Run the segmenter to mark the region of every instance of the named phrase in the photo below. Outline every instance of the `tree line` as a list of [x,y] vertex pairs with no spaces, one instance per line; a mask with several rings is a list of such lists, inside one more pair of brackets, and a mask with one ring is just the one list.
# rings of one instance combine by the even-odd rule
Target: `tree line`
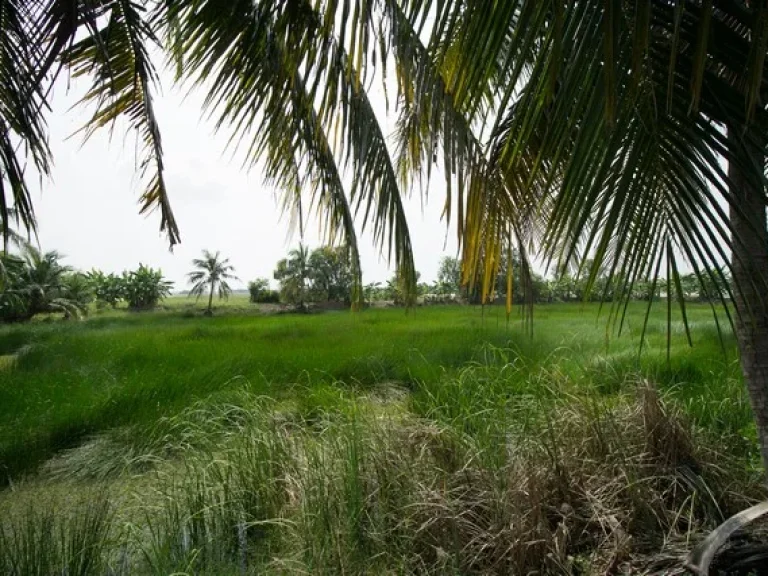
[[[125,304],[128,309],[136,311],[153,309],[172,292],[173,283],[164,278],[161,270],[141,264],[135,269],[117,274],[94,269],[89,272],[77,271],[61,262],[62,256],[56,251],[44,252],[26,244],[18,254],[0,254],[0,322],[26,321],[40,314],[61,313],[64,318],[78,317],[87,313],[90,303],[103,308]],[[247,285],[251,303],[283,303],[305,311],[310,304],[333,302],[351,305],[355,298],[355,277],[349,251],[344,247],[323,246],[312,250],[302,244],[277,263],[273,276],[279,286],[279,290],[271,290],[269,278],[258,278]],[[602,271],[591,284],[587,275],[566,273],[553,280],[532,272],[525,280],[520,259],[513,252],[510,261],[504,260],[499,267],[485,302],[506,299],[508,268],[511,261],[513,302],[547,303],[613,300],[621,280]],[[369,282],[361,288],[365,303],[385,301],[398,305],[453,303],[483,304],[480,278],[473,282],[464,282],[461,260],[448,256],[441,259],[436,280],[431,283],[419,282],[420,274],[416,272],[417,283],[414,291],[410,291],[404,278],[397,272],[385,282]],[[192,260],[193,270],[187,276],[192,286],[187,295],[198,298],[207,296],[206,315],[212,315],[214,295],[226,300],[232,291],[229,281],[237,278],[228,260],[206,250],[200,258]],[[727,290],[727,286],[714,284],[720,276],[700,278],[691,273],[679,276],[679,290],[686,301],[714,301]],[[644,301],[666,297],[667,280],[661,277],[655,281],[637,281],[632,286],[630,299]]]
[[[587,261],[584,268],[586,273],[566,272],[554,278],[547,278],[530,270],[526,279],[521,261],[513,252],[511,257],[512,271],[513,303],[531,301],[538,303],[575,302],[611,302],[619,297],[618,291],[628,290],[628,296],[630,300],[646,301],[667,297],[668,279],[664,278],[635,280],[628,289],[623,278],[601,268],[594,280],[590,281],[591,261]],[[482,303],[479,277],[474,283],[462,282],[462,265],[459,259],[451,257],[442,257],[437,277],[427,293],[439,301],[441,297],[459,297],[467,302]],[[699,277],[694,273],[678,275],[680,293],[685,301],[702,302],[718,301],[728,290],[729,275],[724,270],[722,275]],[[493,301],[499,298],[506,298],[509,261],[503,259],[493,280],[491,292],[486,301]],[[676,286],[671,290],[678,292]]]
[[[353,299],[354,277],[348,251],[343,247],[321,247],[313,250],[301,245],[278,262],[272,278],[278,282],[278,290],[271,290],[269,278],[259,278],[249,283],[250,301],[256,303],[283,303],[305,309],[308,304],[331,302],[350,304]],[[493,278],[491,290],[485,299],[486,303],[506,298],[509,262],[512,267],[512,299],[514,303],[532,302],[539,303],[612,301],[618,297],[616,292],[627,289],[621,278],[603,270],[591,281],[587,273],[567,272],[555,278],[547,278],[530,270],[526,278],[520,258],[512,251],[511,257],[503,260]],[[440,261],[436,280],[430,283],[420,281],[421,275],[417,270],[415,291],[410,292],[404,278],[396,272],[384,282],[371,282],[363,286],[363,300],[369,304],[379,301],[386,301],[398,305],[453,303],[461,302],[475,304],[483,303],[480,277],[473,282],[463,280],[461,259],[445,255]],[[728,275],[700,278],[694,273],[678,275],[680,293],[686,301],[708,302],[718,300],[722,294],[727,292]],[[645,301],[667,297],[667,279],[634,280],[629,291],[629,299]],[[588,260],[585,270],[590,270],[591,266]],[[675,285],[673,297],[677,297]]]

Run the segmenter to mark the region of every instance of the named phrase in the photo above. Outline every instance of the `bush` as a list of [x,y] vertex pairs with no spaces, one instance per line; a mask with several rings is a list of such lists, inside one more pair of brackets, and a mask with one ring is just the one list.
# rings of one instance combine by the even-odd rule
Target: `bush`
[[110,306],[114,309],[125,297],[125,289],[124,278],[113,273],[107,274],[99,270],[94,269],[87,275],[91,283],[96,301],[99,307]]
[[147,310],[156,307],[159,302],[170,294],[173,283],[164,279],[162,272],[140,264],[137,270],[129,272],[124,272],[122,278],[125,298],[131,310]]
[[[8,515],[0,525],[0,573],[72,573],[87,559],[88,573],[104,573],[103,567],[116,558],[133,573],[253,574],[258,573],[335,574],[329,567],[344,566],[349,574],[675,574],[688,545],[715,523],[766,494],[753,474],[729,454],[727,438],[702,434],[647,382],[637,382],[636,392],[609,399],[508,394],[509,370],[477,365],[416,390],[418,418],[401,412],[397,393],[389,398],[399,417],[382,417],[382,401],[358,400],[331,386],[315,388],[292,410],[244,391],[227,396],[224,402],[205,400],[150,427],[136,426],[102,441],[102,451],[87,450],[88,470],[125,466],[125,452],[159,463],[148,491],[118,495],[110,502],[83,500],[70,514],[50,512],[50,497],[38,510]],[[137,511],[136,530],[109,530],[125,505]],[[171,458],[183,458],[182,470]],[[72,460],[62,466],[83,465]],[[543,375],[554,384],[557,376]]]
[[265,278],[259,278],[254,281],[248,283],[248,287],[251,303],[279,303],[280,300],[279,291],[269,289],[269,281]]
[[259,295],[255,301],[252,297],[251,302],[258,303],[271,303],[276,304],[280,302],[280,293],[276,290],[267,290]]

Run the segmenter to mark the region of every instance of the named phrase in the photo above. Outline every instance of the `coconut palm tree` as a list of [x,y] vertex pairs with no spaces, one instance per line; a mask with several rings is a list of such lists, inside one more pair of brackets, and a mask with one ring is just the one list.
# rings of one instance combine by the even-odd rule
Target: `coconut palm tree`
[[[652,294],[665,278],[686,316],[679,271],[684,262],[703,283],[722,286],[718,298],[735,303],[735,325],[743,369],[759,431],[764,463],[768,464],[768,238],[764,166],[766,155],[765,60],[768,31],[768,8],[764,3],[732,1],[667,2],[663,1],[558,3],[521,0],[498,4],[485,10],[471,10],[468,2],[430,3],[436,23],[422,52],[439,70],[430,78],[429,65],[413,66],[420,88],[406,105],[412,113],[401,129],[400,142],[413,166],[428,161],[436,138],[450,151],[449,162],[464,179],[464,193],[458,188],[458,204],[465,207],[463,218],[465,275],[483,261],[492,269],[500,259],[482,257],[496,253],[510,240],[534,249],[559,273],[573,268],[587,276],[586,297],[603,269],[614,280],[603,287],[615,295],[611,318],[621,330],[626,301],[636,284],[649,282]],[[448,107],[433,95],[449,91]],[[724,280],[732,274],[732,289]]]
[[[0,171],[4,176],[0,220],[8,222],[7,207],[16,206],[22,226],[33,227],[34,214],[20,154],[26,152],[40,173],[49,174],[51,160],[44,115],[52,81],[62,68],[93,81],[84,101],[96,108],[85,135],[123,116],[142,139],[143,211],[159,208],[160,224],[172,245],[180,239],[164,178],[160,133],[151,98],[157,79],[149,48],[163,47],[177,65],[178,78],[206,91],[205,106],[249,155],[252,166],[262,159],[267,179],[284,190],[283,205],[303,227],[307,207],[320,217],[329,236],[344,236],[360,278],[355,216],[368,223],[379,245],[392,255],[409,290],[416,286],[409,229],[402,203],[403,190],[429,177],[436,162],[446,176],[445,217],[455,223],[461,243],[464,280],[490,292],[504,247],[515,244],[524,266],[530,251],[537,251],[554,270],[584,272],[590,289],[602,268],[614,279],[612,320],[621,328],[625,301],[636,283],[667,278],[683,307],[678,271],[684,262],[703,281],[731,273],[734,287],[719,296],[734,301],[736,332],[764,459],[768,461],[768,289],[768,240],[764,168],[766,157],[768,5],[750,0],[661,0],[560,2],[553,0],[378,0],[362,2],[251,0],[41,0],[34,2],[6,1],[0,37],[0,121]],[[398,123],[392,150],[367,92],[381,78]]]
[[188,282],[193,285],[189,292],[189,296],[195,296],[198,300],[207,290],[209,294],[208,304],[205,314],[211,317],[214,292],[218,291],[218,299],[227,299],[232,291],[228,281],[238,278],[232,274],[234,267],[230,265],[228,259],[222,259],[220,252],[212,253],[204,249],[202,259],[195,259],[191,262],[196,269],[188,274]]

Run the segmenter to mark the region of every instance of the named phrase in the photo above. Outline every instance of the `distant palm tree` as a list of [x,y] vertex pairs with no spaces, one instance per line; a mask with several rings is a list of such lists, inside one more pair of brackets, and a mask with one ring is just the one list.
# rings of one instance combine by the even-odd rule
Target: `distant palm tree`
[[208,287],[209,291],[208,305],[205,314],[209,316],[212,315],[212,302],[214,293],[218,287],[218,294],[220,299],[227,299],[231,292],[231,288],[227,281],[238,278],[233,274],[235,268],[230,265],[228,259],[223,259],[218,251],[214,254],[204,249],[203,258],[192,260],[193,265],[196,269],[188,274],[188,282],[194,285],[189,292],[189,296],[195,295],[199,299]]

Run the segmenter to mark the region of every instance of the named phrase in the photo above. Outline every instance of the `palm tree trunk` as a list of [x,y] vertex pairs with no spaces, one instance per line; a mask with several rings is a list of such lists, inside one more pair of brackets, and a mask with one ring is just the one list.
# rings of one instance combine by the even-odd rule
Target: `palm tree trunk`
[[212,303],[214,292],[215,286],[215,282],[212,282],[209,294],[208,309],[207,307],[206,315],[211,316],[212,316]]
[[[767,229],[765,193],[762,175],[764,156],[761,147],[755,144],[755,135],[730,128],[729,133],[730,151],[739,155],[741,162],[729,162],[730,188],[739,207],[730,207],[730,223],[733,240],[732,269],[734,280],[734,301],[737,311],[735,326],[743,373],[756,423],[763,463],[768,471],[768,291],[765,286],[768,279],[768,233]],[[755,170],[747,168],[753,166]]]

